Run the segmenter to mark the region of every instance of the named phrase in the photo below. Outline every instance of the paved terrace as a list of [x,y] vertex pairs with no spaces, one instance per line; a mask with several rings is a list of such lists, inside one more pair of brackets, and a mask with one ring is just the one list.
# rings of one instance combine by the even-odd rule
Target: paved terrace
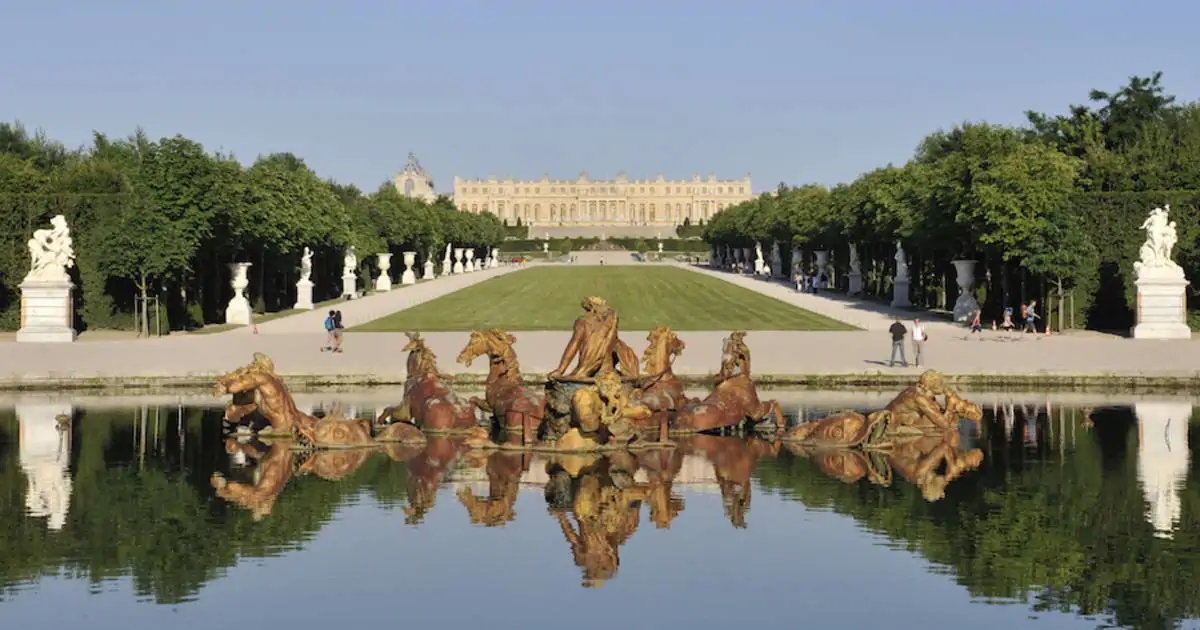
[[[129,382],[139,379],[208,378],[247,363],[256,350],[271,355],[280,374],[320,382],[399,382],[405,375],[404,335],[400,333],[347,333],[342,355],[319,352],[324,339],[320,313],[310,313],[261,324],[257,335],[244,328],[215,335],[182,335],[146,340],[102,340],[59,345],[0,342],[0,381],[8,385],[77,379]],[[1042,377],[1106,376],[1200,378],[1200,347],[1193,341],[1140,341],[1090,334],[1035,338],[984,331],[983,340],[964,340],[966,331],[943,322],[930,327],[930,341],[926,344],[927,366],[955,375],[995,377],[993,382],[1025,387],[1036,386]],[[814,377],[850,374],[874,382],[886,381],[889,374],[911,379],[920,369],[886,366],[891,343],[881,325],[890,322],[887,312],[874,306],[859,308],[838,297],[797,294],[782,285],[733,274],[696,270],[837,318],[836,312],[858,315],[849,321],[868,330],[845,332],[750,331],[747,336],[755,375]],[[347,327],[506,273],[519,273],[519,267],[509,267],[444,278],[341,305]],[[556,366],[570,335],[566,331],[517,333],[516,349],[524,373],[545,373]],[[678,374],[701,376],[716,372],[725,331],[678,331],[688,348],[674,365]],[[486,374],[487,360],[477,360],[469,369],[453,362],[469,337],[469,332],[431,332],[424,335],[446,373]],[[640,354],[646,343],[647,331],[624,331],[621,337]]]

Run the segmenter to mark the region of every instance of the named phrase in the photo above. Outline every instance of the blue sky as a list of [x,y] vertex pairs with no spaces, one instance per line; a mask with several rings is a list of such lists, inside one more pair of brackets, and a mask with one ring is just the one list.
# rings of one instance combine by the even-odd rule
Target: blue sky
[[1200,95],[1200,50],[1192,31],[1200,19],[1200,3],[1094,0],[975,2],[941,0],[806,2],[659,0],[594,2],[514,0],[470,1],[152,0],[13,0],[4,7],[5,36],[0,39],[0,119],[19,120],[73,146],[88,142],[93,129],[124,137],[140,124],[154,137],[179,133],[250,162],[259,154],[290,150],[321,174],[372,189],[402,167],[409,150],[417,153],[440,190],[448,191],[453,176],[573,177],[585,168],[594,179],[624,171],[629,177],[753,174],[755,190],[770,190],[781,181],[836,183],[888,162],[904,162],[923,135],[965,120],[1019,123],[1026,109],[1060,112],[1095,88],[1115,90],[1131,75],[1163,70],[1168,91],[1187,101]]

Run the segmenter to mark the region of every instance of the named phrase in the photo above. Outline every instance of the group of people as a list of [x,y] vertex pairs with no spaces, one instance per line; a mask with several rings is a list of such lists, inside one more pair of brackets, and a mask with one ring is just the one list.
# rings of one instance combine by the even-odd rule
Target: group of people
[[[892,341],[892,349],[888,365],[893,368],[898,358],[904,367],[909,367],[905,352],[905,341],[910,333],[915,367],[920,367],[923,360],[924,343],[928,340],[928,334],[920,319],[913,319],[911,332],[905,325],[898,316],[888,330]],[[1033,333],[1039,340],[1041,336],[1037,328],[1037,320],[1041,319],[1036,310],[1037,302],[1034,300],[1020,306],[1020,317],[1023,324],[1023,333]],[[1010,333],[1017,328],[1013,319],[1014,311],[1013,307],[1007,307],[1004,312],[1002,321],[998,327],[996,322],[992,321],[992,330],[1003,330]],[[969,325],[969,335],[980,335],[978,339],[982,340],[982,310],[976,310]]]
[[328,351],[336,353],[342,353],[341,347],[344,327],[342,321],[342,314],[340,310],[330,310],[325,320],[324,325],[326,333],[326,340],[325,344],[321,349],[322,352]]
[[807,275],[802,272],[798,272],[795,277],[797,292],[817,294],[820,290],[828,288],[829,278],[823,271],[819,275],[815,270]]

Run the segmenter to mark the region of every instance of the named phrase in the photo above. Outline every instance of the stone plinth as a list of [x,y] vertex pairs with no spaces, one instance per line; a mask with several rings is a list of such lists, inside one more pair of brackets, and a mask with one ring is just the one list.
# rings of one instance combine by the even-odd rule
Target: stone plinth
[[301,280],[296,282],[297,294],[297,300],[293,309],[300,310],[311,310],[314,308],[313,297],[313,291],[314,283],[309,280]]
[[423,266],[423,273],[422,280],[431,280],[436,278],[435,273],[434,264],[432,259],[426,259]]
[[912,306],[909,295],[910,293],[910,280],[905,276],[904,278],[895,278],[893,286],[893,299],[891,302],[891,307],[903,308],[907,308]]
[[1191,334],[1186,315],[1186,288],[1189,283],[1183,276],[1181,270],[1167,269],[1161,272],[1155,269],[1146,269],[1141,272],[1136,282],[1137,292],[1136,324],[1131,332],[1134,339],[1189,339]]
[[16,341],[22,343],[69,343],[75,341],[76,333],[73,327],[73,304],[72,300],[73,286],[69,280],[61,281],[27,280],[21,284],[21,326],[16,335]]
[[848,284],[848,289],[847,293],[850,297],[863,294],[862,276],[861,272],[853,271],[847,274]]
[[357,296],[357,276],[352,273],[350,274],[344,274],[342,277],[343,288],[341,296],[351,299]]

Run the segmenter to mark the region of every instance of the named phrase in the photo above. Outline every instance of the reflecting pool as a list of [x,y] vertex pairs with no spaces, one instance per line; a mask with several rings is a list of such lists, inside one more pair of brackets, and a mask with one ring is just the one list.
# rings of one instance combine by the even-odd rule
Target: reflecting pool
[[[910,473],[930,451],[922,447],[875,456],[804,452],[760,436],[679,438],[675,448],[601,457],[469,451],[450,438],[432,438],[426,446],[302,453],[225,432],[218,399],[174,396],[127,398],[27,395],[0,400],[0,617],[12,628],[114,628],[315,627],[386,623],[424,627],[573,628],[763,627],[786,622],[821,628],[938,628],[961,624],[977,629],[1025,625],[1060,628],[1200,626],[1200,475],[1191,456],[1194,398],[968,392],[986,410],[982,425],[964,422],[958,449],[983,451],[982,464],[936,489]],[[770,391],[794,422],[837,410],[881,408],[895,392]],[[337,407],[348,416],[370,417],[401,397],[396,390],[296,395],[297,404],[318,414]]]

